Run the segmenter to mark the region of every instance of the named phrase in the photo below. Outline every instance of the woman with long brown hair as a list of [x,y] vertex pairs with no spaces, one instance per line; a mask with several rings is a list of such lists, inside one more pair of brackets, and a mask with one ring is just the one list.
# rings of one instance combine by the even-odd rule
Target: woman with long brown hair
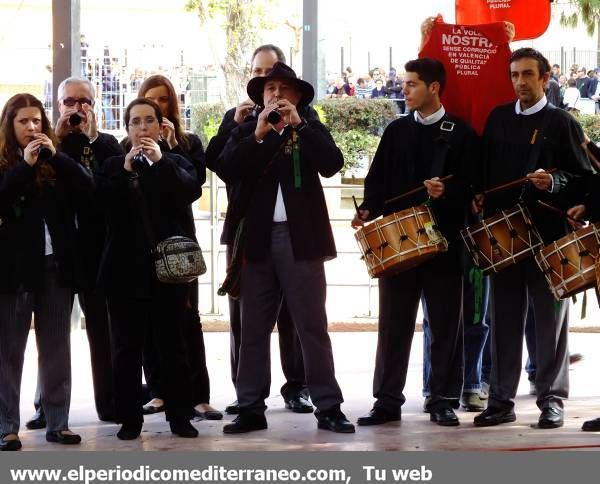
[[0,117],[0,438],[0,451],[20,450],[21,446],[18,434],[20,424],[19,398],[24,356],[33,312],[35,321],[41,403],[47,418],[46,441],[64,444],[78,444],[82,439],[68,429],[71,383],[70,350],[70,316],[74,292],[80,280],[81,268],[75,234],[75,203],[85,199],[92,189],[92,178],[89,172],[65,155],[56,151],[56,140],[41,102],[31,94],[16,94],[8,100]]
[[[199,184],[203,184],[206,180],[205,155],[201,140],[197,135],[185,131],[180,114],[180,106],[175,88],[169,79],[157,73],[147,78],[140,87],[138,97],[152,100],[159,106],[162,115],[161,132],[162,144],[166,151],[182,156],[190,161],[196,169]],[[194,410],[197,418],[209,420],[220,420],[223,414],[210,406],[210,385],[206,362],[204,341],[198,308],[198,281],[190,284],[190,296],[188,302],[189,314],[187,340],[188,344],[187,353],[192,373],[192,384],[194,396]],[[162,376],[158,372],[157,356],[158,351],[149,338],[144,353],[144,371],[149,391],[150,400],[144,407],[144,413],[149,414],[160,412],[164,409],[164,402],[162,398],[161,383]],[[131,148],[129,140],[125,139],[121,145],[127,150]]]

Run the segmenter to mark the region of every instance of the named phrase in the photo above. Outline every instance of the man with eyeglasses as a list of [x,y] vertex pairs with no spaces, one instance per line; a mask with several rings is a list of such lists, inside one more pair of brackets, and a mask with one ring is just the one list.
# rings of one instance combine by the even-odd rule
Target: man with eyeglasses
[[[80,303],[85,316],[86,328],[90,349],[95,404],[99,419],[103,421],[113,421],[115,417],[111,358],[106,300],[105,296],[96,292],[96,279],[106,232],[103,213],[95,206],[86,206],[77,208],[77,233],[82,251],[81,255],[84,285],[78,294]],[[66,154],[89,169],[100,167],[106,158],[124,153],[115,137],[98,131],[94,107],[95,92],[92,83],[85,78],[71,77],[62,81],[58,88],[57,95],[60,115],[56,123],[55,132],[60,141],[59,150]],[[34,405],[37,413],[26,424],[27,429],[40,429],[46,426],[44,411],[40,404],[40,389],[38,384]]]

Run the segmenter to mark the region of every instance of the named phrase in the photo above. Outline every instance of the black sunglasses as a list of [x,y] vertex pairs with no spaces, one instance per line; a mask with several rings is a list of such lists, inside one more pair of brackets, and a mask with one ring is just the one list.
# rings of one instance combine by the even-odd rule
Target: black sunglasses
[[63,104],[69,107],[75,106],[76,103],[79,103],[81,105],[85,104],[92,105],[92,100],[88,98],[83,97],[81,98],[77,98],[69,97],[62,100]]

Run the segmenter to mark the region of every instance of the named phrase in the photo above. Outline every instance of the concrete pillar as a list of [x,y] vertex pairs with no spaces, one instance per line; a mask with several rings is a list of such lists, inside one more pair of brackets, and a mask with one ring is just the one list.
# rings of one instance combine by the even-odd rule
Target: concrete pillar
[[80,0],[52,0],[52,11],[53,33],[52,47],[53,55],[53,116],[54,123],[58,118],[57,88],[61,81],[70,76],[80,76],[81,72],[80,47]]

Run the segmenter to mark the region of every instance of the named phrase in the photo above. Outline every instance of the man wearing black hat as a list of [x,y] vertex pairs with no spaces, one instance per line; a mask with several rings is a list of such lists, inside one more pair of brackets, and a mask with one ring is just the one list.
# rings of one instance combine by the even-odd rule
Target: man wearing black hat
[[[285,381],[280,391],[286,408],[296,413],[311,413],[313,408],[308,399],[308,390],[306,386],[302,353],[298,337],[285,302],[283,300],[277,320],[277,324],[281,365]],[[255,120],[259,113],[254,101],[248,99],[226,112],[217,134],[210,141],[206,150],[206,166],[215,172],[215,164],[218,157],[224,148],[232,131],[240,124]],[[231,379],[235,388],[239,363],[239,355],[241,340],[241,321],[239,300],[229,297]],[[272,44],[265,44],[256,48],[252,56],[251,65],[251,77],[266,76],[277,61],[285,63],[285,56],[280,48]],[[308,119],[318,116],[312,107],[308,106],[302,111],[302,115]],[[236,401],[226,407],[225,411],[229,414],[238,414],[238,406]],[[228,263],[231,258],[232,246],[228,244]],[[227,185],[228,199],[231,195],[231,187]],[[224,233],[221,242],[226,245]]]
[[242,433],[266,428],[265,401],[270,389],[270,372],[269,341],[282,293],[287,303],[301,343],[309,392],[315,405],[319,428],[344,433],[354,432],[354,428],[341,411],[342,394],[335,378],[331,344],[327,331],[325,304],[326,286],[323,261],[336,257],[336,251],[319,174],[326,177],[334,175],[343,166],[343,157],[326,128],[319,121],[300,118],[298,109],[310,103],[315,94],[311,85],[297,78],[294,71],[279,61],[267,76],[253,78],[246,87],[250,98],[257,104],[264,107],[256,121],[245,123],[234,129],[226,146],[216,162],[216,172],[232,189],[232,202],[228,207],[224,230],[225,243],[232,243],[241,219],[244,219],[244,260],[241,272],[241,289],[242,341],[236,388],[240,413],[233,423],[224,427],[224,433]]

